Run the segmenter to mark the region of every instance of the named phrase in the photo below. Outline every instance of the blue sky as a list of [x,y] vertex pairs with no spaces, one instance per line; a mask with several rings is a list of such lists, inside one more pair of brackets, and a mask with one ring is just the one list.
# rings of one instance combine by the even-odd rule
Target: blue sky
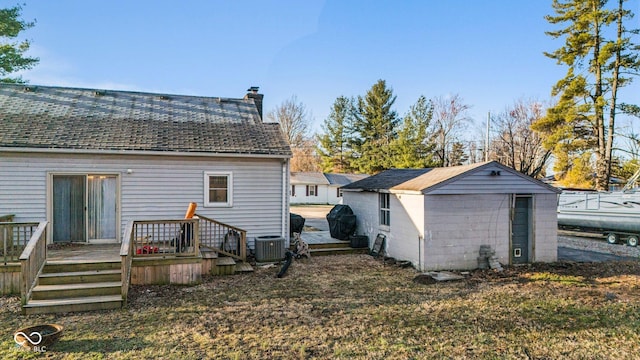
[[[327,116],[334,100],[340,95],[351,96],[363,95],[379,79],[384,79],[397,96],[395,110],[403,116],[420,95],[431,97],[458,94],[472,107],[468,114],[479,124],[485,121],[489,111],[496,114],[519,98],[549,100],[552,86],[567,70],[542,54],[560,47],[561,43],[545,35],[543,31],[554,29],[543,17],[552,12],[550,0],[448,0],[392,1],[360,0],[248,1],[148,1],[24,0],[23,19],[37,19],[36,26],[24,34],[33,41],[31,54],[40,57],[40,65],[22,75],[30,84],[128,90],[221,97],[242,97],[250,86],[258,86],[265,95],[265,113],[293,95],[310,109],[316,131]],[[638,87],[622,96],[629,102],[640,103]],[[631,0],[629,4],[639,18],[639,0]],[[3,8],[16,3],[0,0]]]

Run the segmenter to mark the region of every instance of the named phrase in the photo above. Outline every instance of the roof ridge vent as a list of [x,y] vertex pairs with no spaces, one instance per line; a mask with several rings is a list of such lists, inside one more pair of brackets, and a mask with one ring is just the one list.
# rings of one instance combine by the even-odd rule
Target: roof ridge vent
[[25,92],[35,92],[37,88],[38,87],[32,86],[25,86],[24,89]]
[[158,98],[161,100],[171,100],[171,97],[167,95],[160,95]]
[[95,96],[102,96],[106,95],[106,91],[102,90],[95,90],[94,93]]

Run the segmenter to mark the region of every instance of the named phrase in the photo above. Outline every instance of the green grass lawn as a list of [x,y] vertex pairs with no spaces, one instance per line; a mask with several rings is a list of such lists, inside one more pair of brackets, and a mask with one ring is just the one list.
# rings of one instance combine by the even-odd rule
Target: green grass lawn
[[[123,310],[83,313],[22,316],[17,297],[0,297],[0,326],[3,336],[0,342],[0,358],[101,359],[200,359],[204,358],[249,359],[365,358],[370,359],[470,358],[499,359],[635,359],[640,356],[640,263],[576,264],[535,265],[530,267],[507,268],[505,272],[474,271],[463,281],[425,285],[413,282],[416,271],[383,264],[366,255],[321,257],[294,262],[284,278],[276,279],[277,267],[260,269],[251,274],[208,278],[199,286],[153,286],[132,288],[129,306]],[[62,339],[44,354],[29,353],[15,347],[13,332],[19,328],[42,323],[60,323],[66,328]]]

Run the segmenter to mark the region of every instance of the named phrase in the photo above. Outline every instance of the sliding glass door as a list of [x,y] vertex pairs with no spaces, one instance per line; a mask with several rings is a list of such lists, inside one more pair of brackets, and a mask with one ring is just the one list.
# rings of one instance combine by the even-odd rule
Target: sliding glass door
[[117,175],[95,175],[89,174],[87,175],[53,175],[53,197],[52,211],[53,219],[52,226],[54,242],[116,241],[117,221]]

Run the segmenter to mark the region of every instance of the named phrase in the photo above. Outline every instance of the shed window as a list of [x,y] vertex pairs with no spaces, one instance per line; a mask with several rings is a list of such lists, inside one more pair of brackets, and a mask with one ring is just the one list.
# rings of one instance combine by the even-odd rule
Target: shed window
[[318,196],[318,186],[316,185],[307,185],[306,188],[306,195],[309,196]]
[[204,200],[205,206],[218,207],[228,207],[232,206],[232,173],[205,172],[204,180],[205,190],[205,198]]
[[291,187],[291,196],[295,197],[296,196],[296,192],[295,191],[296,187],[297,186],[293,185]]
[[380,221],[380,225],[390,226],[390,194],[388,193],[380,193],[379,196],[379,205]]

